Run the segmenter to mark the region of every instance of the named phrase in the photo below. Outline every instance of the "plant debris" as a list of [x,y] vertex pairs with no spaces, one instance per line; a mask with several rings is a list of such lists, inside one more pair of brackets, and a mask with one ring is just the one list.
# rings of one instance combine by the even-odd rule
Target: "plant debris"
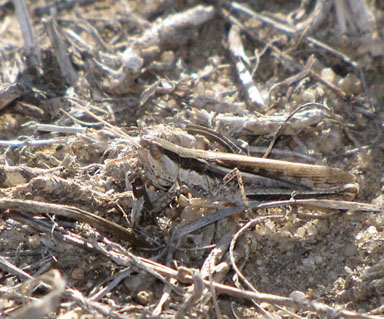
[[382,318],[384,314],[383,254],[384,196],[384,112],[383,107],[384,5],[361,0],[281,2],[185,1],[71,1],[49,4],[19,0],[1,3],[0,112],[0,318],[213,318],[299,318]]

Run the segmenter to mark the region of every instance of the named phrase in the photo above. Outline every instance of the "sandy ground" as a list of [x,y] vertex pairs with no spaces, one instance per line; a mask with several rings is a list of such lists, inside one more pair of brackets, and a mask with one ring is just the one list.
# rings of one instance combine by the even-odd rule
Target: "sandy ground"
[[[43,316],[42,305],[35,315],[31,301],[20,297],[26,294],[42,300],[43,296],[53,297],[45,303],[52,306],[50,318],[78,318],[217,317],[219,312],[226,318],[247,318],[262,317],[259,306],[276,318],[293,318],[293,314],[309,318],[325,317],[324,313],[299,306],[281,306],[261,301],[258,306],[243,297],[219,293],[213,298],[209,290],[198,289],[198,280],[192,285],[164,275],[167,282],[181,289],[178,294],[132,261],[124,264],[111,257],[116,251],[105,243],[106,238],[134,254],[174,269],[182,266],[206,280],[210,272],[215,281],[241,289],[250,289],[236,274],[230,261],[228,244],[235,233],[251,219],[284,213],[284,218],[262,220],[245,231],[234,248],[236,263],[250,283],[260,292],[324,303],[336,312],[344,309],[384,317],[383,213],[337,210],[318,211],[307,207],[287,207],[243,212],[187,235],[169,249],[171,229],[216,210],[185,202],[195,185],[187,178],[187,190],[161,188],[143,161],[143,145],[135,145],[142,135],[159,135],[181,146],[218,150],[221,146],[206,138],[185,133],[185,125],[193,123],[209,127],[217,133],[247,145],[253,155],[262,156],[275,133],[293,111],[307,103],[315,103],[298,112],[279,134],[270,157],[340,168],[354,175],[360,189],[355,201],[383,207],[384,167],[383,163],[384,83],[384,5],[379,1],[367,1],[365,8],[355,11],[344,0],[344,12],[348,18],[345,33],[335,4],[321,8],[324,14],[311,15],[322,1],[284,2],[245,1],[246,7],[259,14],[264,21],[224,2],[221,7],[197,1],[100,1],[50,8],[42,1],[27,3],[42,62],[39,69],[25,57],[25,46],[13,5],[5,0],[0,5],[1,81],[5,88],[17,83],[23,86],[17,97],[0,109],[0,199],[34,200],[52,204],[63,204],[89,212],[137,232],[137,241],[153,239],[149,249],[116,236],[116,232],[93,225],[81,219],[60,215],[49,205],[47,215],[32,209],[28,205],[12,206],[6,202],[0,203],[2,218],[0,222],[0,255],[3,259],[0,280],[0,317],[35,318]],[[237,69],[239,61],[246,67],[260,93],[261,103],[249,93]],[[52,269],[59,270],[53,277],[57,287],[40,287],[35,283],[26,284],[28,275],[48,283],[41,275]],[[90,241],[87,249],[55,235],[61,229]],[[132,181],[144,182],[152,207],[148,208],[143,196],[136,197]],[[223,242],[223,250],[209,268],[207,264],[215,246]],[[241,42],[245,53],[231,54],[231,40]],[[51,293],[59,290],[62,279],[68,289],[56,299]],[[237,24],[240,31],[238,38],[230,39],[231,25]],[[203,197],[210,203],[220,190],[211,189]],[[92,245],[98,242],[111,253],[106,255]],[[14,268],[5,268],[4,260],[10,262]],[[192,299],[194,292],[205,297]],[[39,220],[46,226],[37,228]],[[62,39],[59,44],[51,39]]]

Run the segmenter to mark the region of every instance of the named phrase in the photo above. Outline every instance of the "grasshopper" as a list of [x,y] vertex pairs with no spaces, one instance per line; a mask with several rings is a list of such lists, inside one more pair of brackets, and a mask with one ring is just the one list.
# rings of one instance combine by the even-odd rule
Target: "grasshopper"
[[285,200],[293,197],[298,199],[326,197],[346,197],[351,200],[358,192],[358,186],[355,182],[354,174],[339,169],[326,166],[297,163],[282,160],[268,159],[238,154],[186,148],[175,144],[156,136],[142,136],[141,141],[142,149],[139,154],[148,177],[154,186],[163,190],[167,190],[177,181],[187,186],[192,195],[199,197],[207,197],[218,199],[232,200],[231,196],[237,193],[231,187],[223,186],[223,179],[236,168],[239,172],[244,185],[246,197],[253,200]]

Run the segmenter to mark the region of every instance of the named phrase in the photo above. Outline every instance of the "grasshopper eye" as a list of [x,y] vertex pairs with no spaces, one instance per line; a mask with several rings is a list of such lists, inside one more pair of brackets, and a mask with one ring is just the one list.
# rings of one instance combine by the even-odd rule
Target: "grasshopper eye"
[[159,160],[163,154],[163,152],[162,148],[157,145],[153,143],[149,146],[149,150],[150,154],[154,160]]

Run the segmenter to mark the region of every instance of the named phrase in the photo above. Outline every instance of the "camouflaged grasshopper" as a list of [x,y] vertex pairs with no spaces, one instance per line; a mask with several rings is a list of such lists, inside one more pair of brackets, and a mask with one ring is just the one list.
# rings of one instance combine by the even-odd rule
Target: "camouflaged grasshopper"
[[140,158],[148,176],[154,186],[163,190],[169,189],[176,181],[187,186],[192,195],[199,197],[208,197],[214,199],[234,201],[239,198],[238,182],[226,182],[228,175],[235,170],[239,171],[247,199],[258,200],[280,200],[289,199],[293,197],[298,199],[332,197],[341,197],[352,199],[358,192],[358,186],[353,175],[340,169],[325,166],[297,163],[280,160],[260,158],[251,156],[229,153],[202,150],[183,147],[156,136],[143,136],[141,140]]

